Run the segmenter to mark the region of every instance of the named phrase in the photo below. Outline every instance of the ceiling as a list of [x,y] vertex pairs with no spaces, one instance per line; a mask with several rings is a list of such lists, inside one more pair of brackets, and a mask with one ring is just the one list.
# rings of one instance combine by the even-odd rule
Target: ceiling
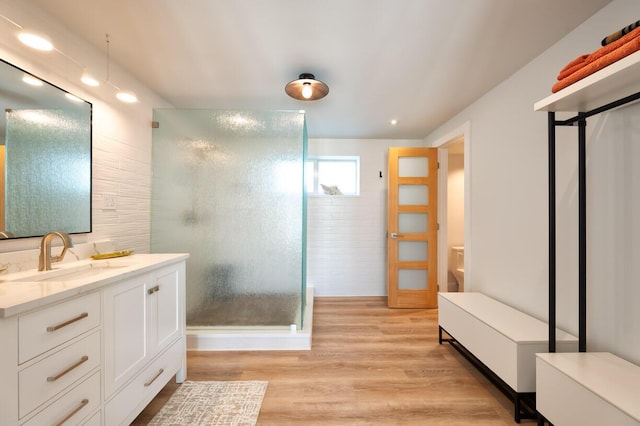
[[[110,36],[110,57],[174,106],[192,108],[306,110],[309,136],[315,138],[422,138],[545,50],[609,2],[603,0],[211,0],[31,0],[102,51],[106,51],[105,33]],[[285,94],[283,86],[303,72],[312,73],[331,87],[327,98],[311,102],[296,101]],[[395,126],[389,124],[392,119],[399,121]]]

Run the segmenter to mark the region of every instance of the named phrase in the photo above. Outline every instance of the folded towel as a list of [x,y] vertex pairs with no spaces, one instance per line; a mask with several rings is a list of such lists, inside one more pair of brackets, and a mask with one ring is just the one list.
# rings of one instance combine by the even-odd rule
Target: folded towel
[[[557,92],[592,74],[633,53],[640,50],[640,28],[624,37],[633,35],[633,37],[628,38],[625,43],[619,44],[616,49],[606,49],[610,45],[600,48],[606,50],[603,55],[598,51],[593,53],[599,52],[595,56],[595,60],[590,60],[591,56],[584,62],[588,62],[571,74],[556,83],[552,88],[553,93]],[[614,43],[617,43],[625,38],[623,37]]]
[[640,27],[640,20],[631,24],[624,28],[613,33],[606,37],[601,41],[601,46],[605,46],[617,40],[628,33],[637,28]]
[[558,75],[557,80],[561,80],[565,78],[577,70],[585,65],[590,55],[588,54],[584,54],[570,62],[562,69]]
[[602,47],[588,55],[582,55],[569,63],[562,69],[557,77],[559,81],[564,79],[577,71],[581,68],[589,64],[606,55],[640,35],[640,28],[636,28],[636,29],[627,34],[614,42]]

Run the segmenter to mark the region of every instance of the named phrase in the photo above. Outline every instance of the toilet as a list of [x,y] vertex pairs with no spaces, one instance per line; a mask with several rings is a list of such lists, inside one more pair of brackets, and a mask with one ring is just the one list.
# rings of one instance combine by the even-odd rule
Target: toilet
[[451,246],[451,252],[450,271],[454,277],[457,283],[457,292],[464,292],[464,246]]

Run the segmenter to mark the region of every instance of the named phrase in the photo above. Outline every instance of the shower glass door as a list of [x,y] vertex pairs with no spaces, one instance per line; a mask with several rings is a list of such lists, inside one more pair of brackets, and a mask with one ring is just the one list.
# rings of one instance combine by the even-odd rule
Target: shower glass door
[[304,167],[307,145],[304,113],[280,111],[255,112],[203,110],[154,109],[152,202],[151,209],[152,227],[151,244],[152,252],[188,252],[186,300],[187,306],[187,327],[192,328],[219,326],[296,326],[301,330],[305,299],[306,196],[304,190]]

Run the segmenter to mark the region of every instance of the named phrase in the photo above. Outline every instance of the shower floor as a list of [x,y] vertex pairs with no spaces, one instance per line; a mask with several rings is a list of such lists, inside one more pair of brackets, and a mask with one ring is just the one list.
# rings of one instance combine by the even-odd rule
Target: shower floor
[[298,323],[297,317],[300,311],[300,294],[243,294],[212,299],[187,313],[187,327],[237,326],[287,326]]

